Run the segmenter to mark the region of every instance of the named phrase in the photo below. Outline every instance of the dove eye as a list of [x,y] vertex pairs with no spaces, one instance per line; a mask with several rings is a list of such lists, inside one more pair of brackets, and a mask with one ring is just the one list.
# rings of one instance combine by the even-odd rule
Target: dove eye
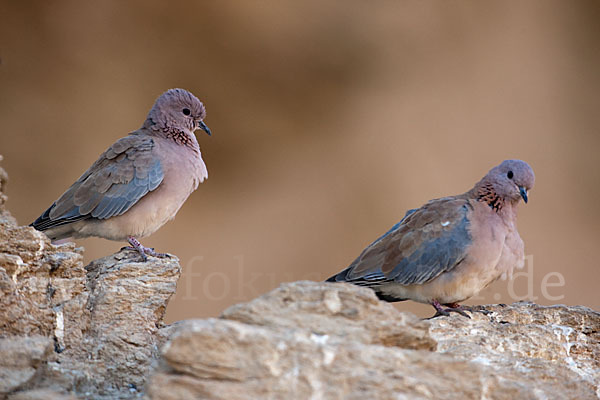
[[185,107],[182,111],[184,115],[189,116],[191,113],[190,109],[186,108]]
[[512,171],[508,171],[507,176],[510,180],[511,179],[513,178],[513,173]]

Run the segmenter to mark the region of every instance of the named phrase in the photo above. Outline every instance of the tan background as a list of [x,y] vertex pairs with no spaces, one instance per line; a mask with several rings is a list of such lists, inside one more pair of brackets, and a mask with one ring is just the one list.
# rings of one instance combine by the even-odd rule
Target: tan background
[[[600,310],[598,246],[599,242],[600,3],[596,1],[407,2],[387,1],[220,1],[186,2],[169,1],[35,2],[2,0],[0,4],[0,152],[5,158],[1,165],[10,173],[9,207],[20,223],[29,223],[57,198],[113,141],[140,126],[155,97],[170,87],[188,88],[206,103],[212,136],[198,135],[211,176],[191,197],[174,220],[143,243],[179,255],[185,274],[168,309],[168,320],[216,315],[228,305],[255,297],[284,281],[325,279],[351,262],[364,247],[403,216],[404,212],[432,198],[463,192],[503,158],[521,158],[532,164],[538,179],[529,204],[521,208],[519,226],[529,257],[532,276],[516,278],[514,289],[501,280],[488,288],[476,302],[510,302],[529,293],[541,303],[584,304]],[[112,253],[124,244],[89,238],[78,243],[86,247],[86,261]],[[406,302],[398,306],[427,316],[431,308]],[[564,286],[543,289],[544,276],[548,283],[559,283],[558,271],[565,278]]]

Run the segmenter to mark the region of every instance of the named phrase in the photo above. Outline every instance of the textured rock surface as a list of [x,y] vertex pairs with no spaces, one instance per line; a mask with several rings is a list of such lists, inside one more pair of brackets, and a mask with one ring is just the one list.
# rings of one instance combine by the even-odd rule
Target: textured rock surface
[[481,366],[490,367],[502,379],[513,382],[512,386],[529,384],[528,393],[538,396],[543,393],[549,398],[582,398],[600,396],[600,313],[582,306],[541,306],[530,303],[516,303],[509,306],[486,306],[493,313],[488,316],[476,315],[472,321],[466,321],[453,318],[436,320],[431,323],[430,334],[438,343],[437,351],[452,355],[455,359],[472,361]]
[[51,339],[47,337],[34,335],[34,336],[0,338],[0,393],[9,393],[27,385],[34,381],[42,363],[51,353],[53,348]]
[[[7,199],[7,197],[4,193],[8,180],[8,175],[4,169],[0,166],[0,223],[3,223],[15,225],[17,223],[14,219],[10,214],[5,208],[5,204]],[[3,161],[3,156],[0,154],[0,161]]]
[[17,226],[14,220],[4,208],[5,197],[1,190],[6,186],[6,173],[0,167],[0,399],[8,396],[12,399],[67,398],[70,392],[86,398],[113,398],[134,397],[140,395],[138,388],[143,387],[151,364],[156,358],[165,335],[160,329],[168,300],[175,291],[180,269],[177,259],[153,259],[146,263],[139,263],[136,252],[123,251],[95,261],[84,268],[80,249],[76,249],[73,244],[53,246],[45,235],[29,227]]
[[77,399],[76,395],[63,393],[48,389],[34,389],[32,390],[24,391],[20,391],[13,394],[8,397],[8,400],[75,400]]
[[474,314],[472,320],[456,315],[424,322],[410,314],[399,312],[390,304],[378,301],[371,290],[343,284],[296,282],[281,287],[248,303],[234,306],[225,311],[220,319],[186,321],[178,327],[162,350],[161,364],[149,383],[148,394],[153,399],[209,398],[214,399],[271,399],[288,398],[311,399],[400,399],[491,398],[495,399],[536,398],[563,398],[592,399],[600,395],[600,314],[584,307],[545,307],[524,303],[507,306],[490,306],[491,315]]
[[[138,263],[138,253],[127,251],[96,260],[87,266],[86,302],[76,300],[64,309],[65,315],[79,315],[82,319],[76,322],[74,329],[66,330],[69,320],[65,320],[64,351],[48,362],[43,383],[73,390],[80,395],[110,398],[136,396],[144,384],[152,361],[157,358],[163,335],[158,333],[168,300],[175,291],[180,269],[177,259],[154,259],[146,263]],[[55,334],[57,346],[63,348],[60,338]]]

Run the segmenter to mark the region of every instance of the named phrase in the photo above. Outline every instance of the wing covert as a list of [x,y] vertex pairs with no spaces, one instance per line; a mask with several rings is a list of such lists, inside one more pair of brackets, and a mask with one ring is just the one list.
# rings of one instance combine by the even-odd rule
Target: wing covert
[[164,177],[161,162],[153,156],[154,140],[149,137],[134,135],[130,135],[119,140],[110,147],[99,158],[50,208],[32,224],[37,229],[42,230],[92,217],[100,219],[105,219],[123,214],[149,192],[155,190],[160,184]]
[[471,241],[468,214],[471,207],[467,200],[463,199],[444,198],[431,201],[419,209],[409,211],[400,223],[396,224],[389,231],[366,248],[361,254],[336,280],[342,280],[366,286],[374,286],[393,281],[403,285],[420,284],[430,281],[442,273],[451,270],[463,260]]

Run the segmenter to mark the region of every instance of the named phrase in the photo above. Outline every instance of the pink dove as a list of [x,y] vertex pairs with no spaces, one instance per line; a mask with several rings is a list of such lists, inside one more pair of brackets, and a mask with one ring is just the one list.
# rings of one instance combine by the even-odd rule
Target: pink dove
[[467,316],[464,310],[475,310],[457,304],[473,296],[503,275],[512,276],[512,269],[524,266],[524,244],[518,233],[516,222],[518,205],[521,199],[527,204],[529,190],[533,187],[535,179],[533,170],[526,162],[519,160],[507,160],[492,169],[470,190],[463,194],[432,200],[420,208],[408,211],[402,220],[365,249],[349,267],[328,279],[329,282],[347,282],[373,289],[380,299],[392,302],[408,300],[431,304],[436,310],[434,317],[454,312]]
[[144,261],[148,255],[163,257],[167,255],[142,246],[138,239],[150,235],[174,217],[187,198],[208,175],[194,131],[200,129],[211,135],[210,131],[203,121],[206,115],[204,104],[191,93],[182,89],[170,89],[157,99],[141,128],[118,140],[106,150],[92,166],[57,200],[38,218],[31,225],[36,229],[44,232],[53,240],[94,236],[116,241],[127,240],[139,253]]

